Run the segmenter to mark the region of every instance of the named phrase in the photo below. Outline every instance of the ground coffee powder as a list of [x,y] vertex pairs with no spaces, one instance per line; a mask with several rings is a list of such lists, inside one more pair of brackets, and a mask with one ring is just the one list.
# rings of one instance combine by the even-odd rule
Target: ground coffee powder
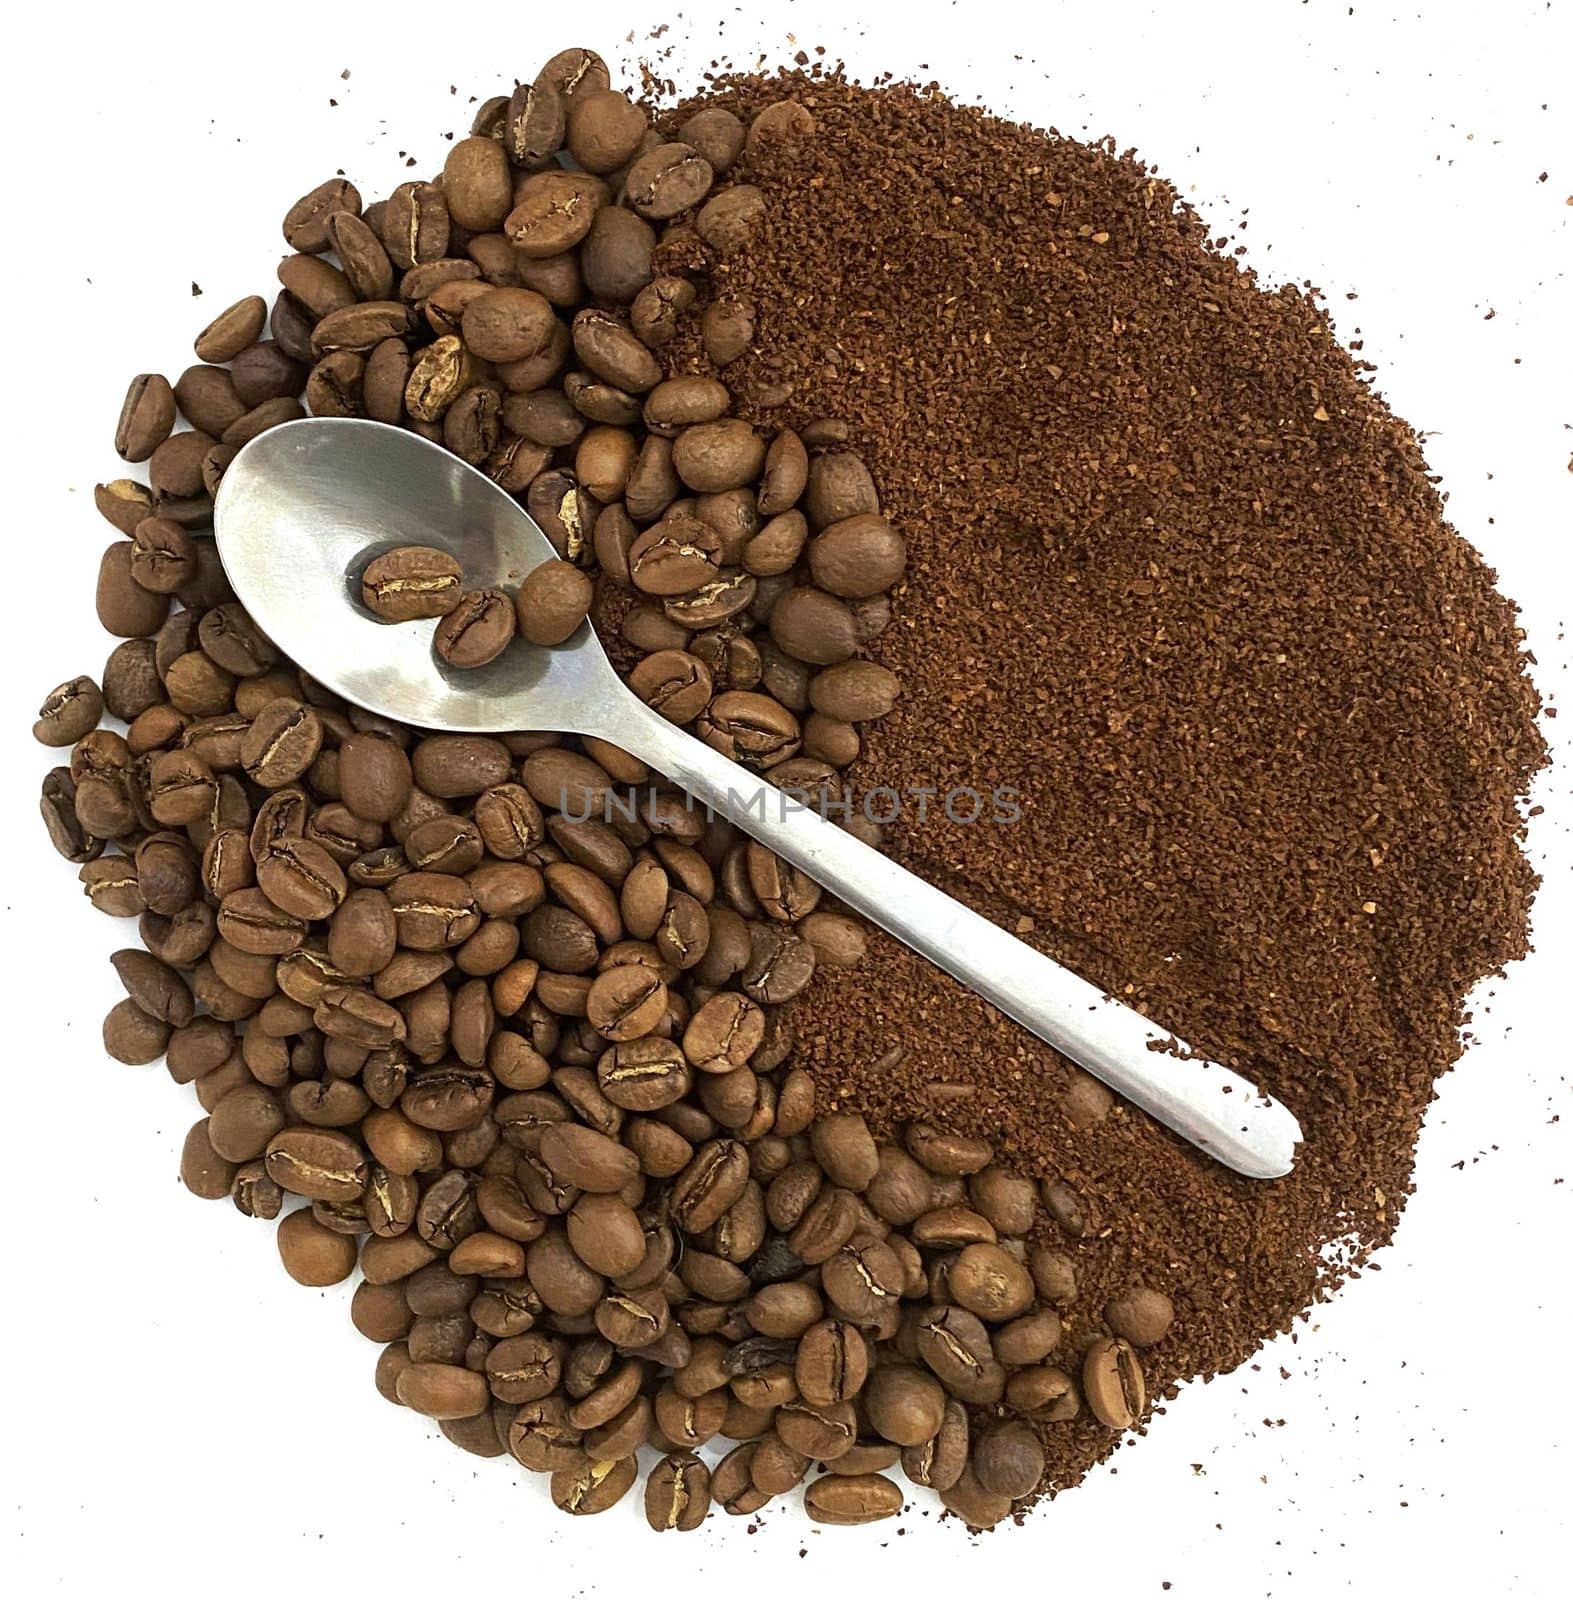
[[[1410,1181],[1414,1141],[1436,1077],[1457,1057],[1463,1000],[1477,979],[1525,953],[1533,874],[1520,853],[1520,797],[1544,757],[1516,614],[1473,549],[1450,527],[1412,431],[1374,395],[1313,291],[1261,284],[1150,169],[1128,155],[1001,122],[928,91],[792,74],[723,79],[706,98],[749,115],[782,98],[809,108],[817,131],[754,152],[751,176],[771,193],[756,247],[712,268],[757,313],[756,347],[725,374],[762,422],[844,416],[912,553],[894,624],[869,653],[899,673],[905,692],[851,773],[861,787],[1020,789],[1019,825],[961,827],[908,805],[891,838],[900,859],[1287,1100],[1308,1134],[1295,1174],[1273,1185],[1238,1180],[1123,1106],[930,966],[883,939],[855,975],[826,974],[797,1012],[800,1055],[827,1096],[887,1128],[915,1115],[1002,1139],[1017,1162],[1068,1187],[1053,1241],[1071,1253],[1082,1286],[1066,1341],[1082,1347],[1104,1332],[1096,1309],[1135,1281],[1167,1292],[1178,1307],[1173,1332],[1147,1355],[1156,1386],[1233,1367],[1389,1238]],[[1088,1418],[1044,1428],[1052,1487],[1073,1483],[1118,1437]],[[675,347],[678,369],[707,370],[697,339]]]

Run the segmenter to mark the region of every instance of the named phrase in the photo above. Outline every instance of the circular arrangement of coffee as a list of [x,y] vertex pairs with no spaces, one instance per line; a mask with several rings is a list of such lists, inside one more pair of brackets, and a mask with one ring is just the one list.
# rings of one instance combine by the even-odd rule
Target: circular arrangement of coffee
[[[1156,175],[1126,155],[1001,122],[915,87],[864,88],[818,70],[716,79],[696,100],[619,92],[596,54],[573,49],[478,110],[441,170],[371,202],[338,174],[288,208],[277,294],[238,301],[196,335],[196,366],[131,381],[113,445],[143,476],[105,482],[97,618],[118,642],[101,672],[50,692],[33,734],[70,757],[43,780],[43,821],[99,911],[137,921],[102,1037],[116,1061],[164,1064],[201,1104],[180,1163],[189,1190],[276,1225],[283,1268],[303,1285],[355,1283],[350,1319],[380,1349],[375,1387],[468,1450],[546,1474],[558,1508],[588,1515],[638,1494],[652,1529],[688,1531],[795,1491],[817,1523],[871,1523],[930,1490],[966,1525],[989,1528],[1074,1482],[1184,1380],[1235,1366],[1391,1237],[1433,1080],[1452,1063],[1471,984],[1525,952],[1533,876],[1520,851],[1520,799],[1545,756],[1514,610],[1444,513],[1411,431],[1382,406],[1310,291],[1264,288]],[[302,415],[369,417],[440,443],[519,498],[558,552],[511,589],[479,587],[416,530],[364,569],[358,599],[390,627],[430,621],[446,668],[565,642],[589,615],[638,696],[718,750],[795,793],[1288,1102],[1308,1135],[1289,1178],[1254,1184],[1207,1161],[627,754],[589,737],[426,733],[344,703],[280,653],[230,592],[209,531],[223,473],[248,440]]]

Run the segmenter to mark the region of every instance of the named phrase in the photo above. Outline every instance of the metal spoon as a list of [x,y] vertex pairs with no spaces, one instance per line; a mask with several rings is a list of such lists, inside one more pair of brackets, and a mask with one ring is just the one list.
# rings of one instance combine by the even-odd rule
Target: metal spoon
[[552,730],[594,735],[637,756],[707,804],[1201,1150],[1243,1175],[1269,1179],[1289,1172],[1301,1131],[1293,1114],[1226,1066],[1196,1057],[1162,1029],[650,710],[620,681],[588,624],[559,649],[541,650],[517,640],[497,661],[475,671],[453,672],[432,651],[433,622],[386,626],[359,604],[359,574],[375,555],[400,544],[426,544],[449,551],[462,565],[467,586],[513,589],[532,568],[558,552],[507,491],[445,450],[401,429],[363,420],[307,419],[275,427],[243,447],[224,474],[217,497],[216,532],[221,560],[235,592],[265,632],[316,679],[357,706],[419,727],[457,732]]

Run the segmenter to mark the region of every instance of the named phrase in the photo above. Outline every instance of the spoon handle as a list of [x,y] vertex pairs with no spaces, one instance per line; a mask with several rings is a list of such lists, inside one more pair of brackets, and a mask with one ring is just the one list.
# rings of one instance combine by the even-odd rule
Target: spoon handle
[[1293,1114],[1232,1069],[1198,1057],[1148,1046],[1188,1049],[1172,1035],[804,805],[665,720],[631,696],[618,706],[601,736],[646,761],[864,915],[1207,1154],[1246,1177],[1273,1178],[1291,1171],[1301,1131]]

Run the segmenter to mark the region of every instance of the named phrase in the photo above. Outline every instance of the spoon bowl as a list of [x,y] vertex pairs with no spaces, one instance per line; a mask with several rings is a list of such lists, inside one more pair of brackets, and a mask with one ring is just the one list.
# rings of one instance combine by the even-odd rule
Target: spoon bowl
[[220,481],[215,513],[221,559],[236,595],[279,647],[330,689],[359,707],[417,726],[478,733],[574,728],[593,712],[595,699],[624,692],[593,630],[584,623],[566,644],[548,650],[519,639],[487,666],[463,672],[450,667],[434,651],[435,618],[398,624],[383,622],[360,602],[360,575],[374,558],[399,545],[426,545],[443,550],[460,563],[466,588],[496,587],[512,593],[530,570],[559,552],[508,492],[449,452],[403,429],[362,419],[304,419],[271,428],[240,450]]

